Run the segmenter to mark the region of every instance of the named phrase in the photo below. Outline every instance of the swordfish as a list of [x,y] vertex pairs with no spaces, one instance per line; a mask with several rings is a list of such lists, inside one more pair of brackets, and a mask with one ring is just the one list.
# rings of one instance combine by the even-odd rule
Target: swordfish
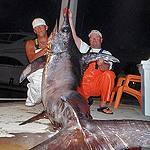
[[20,78],[20,82],[30,74],[34,71],[40,68],[44,67],[42,83],[42,102],[44,107],[44,111],[40,114],[21,124],[24,124],[30,122],[43,115],[48,117],[50,121],[55,128],[60,131],[52,137],[30,149],[33,150],[63,150],[67,149],[74,150],[114,150],[136,148],[145,147],[150,148],[150,121],[134,120],[96,120],[91,117],[89,108],[87,100],[81,95],[77,91],[77,87],[80,86],[80,82],[82,77],[82,66],[81,62],[86,63],[93,61],[100,58],[107,59],[107,61],[118,61],[114,57],[108,56],[108,57],[104,54],[99,54],[92,56],[92,54],[88,55],[88,58],[84,57],[84,61],[80,61],[82,56],[74,44],[70,26],[68,18],[68,10],[67,12],[63,24],[60,30],[58,30],[57,24],[51,35],[48,42],[48,47],[49,49],[46,55],[39,58],[31,63],[27,67],[23,72]]

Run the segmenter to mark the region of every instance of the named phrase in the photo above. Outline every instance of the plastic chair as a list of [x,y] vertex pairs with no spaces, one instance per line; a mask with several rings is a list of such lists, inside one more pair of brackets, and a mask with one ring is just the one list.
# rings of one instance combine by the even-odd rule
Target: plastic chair
[[119,77],[117,83],[112,92],[109,105],[113,105],[112,104],[115,94],[116,91],[117,93],[115,101],[114,108],[117,109],[120,102],[121,97],[123,92],[127,93],[137,98],[140,105],[141,107],[141,90],[139,90],[139,91],[130,87],[129,88],[129,83],[130,81],[135,82],[141,82],[141,76],[137,75],[134,75],[130,74],[125,77],[127,78]]

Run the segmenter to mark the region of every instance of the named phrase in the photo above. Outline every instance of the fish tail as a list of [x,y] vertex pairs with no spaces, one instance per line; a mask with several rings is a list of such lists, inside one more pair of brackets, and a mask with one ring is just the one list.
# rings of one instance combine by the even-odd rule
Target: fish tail
[[[33,150],[55,150],[59,149],[64,150],[110,150],[123,149],[127,149],[145,147],[149,148],[149,140],[148,135],[150,122],[146,121],[142,121],[122,120],[96,120],[84,119],[81,119],[77,120],[73,120],[52,137],[40,144],[30,149]],[[121,129],[126,127],[129,131],[121,130]],[[142,130],[139,130],[139,127],[142,127]],[[144,135],[145,133],[145,136],[141,136]],[[129,137],[131,138],[126,138]]]
[[68,149],[72,150],[87,149],[88,149],[88,147],[85,141],[84,140],[84,136],[81,131],[80,128],[80,127],[75,129],[75,126],[74,128],[72,123],[72,130],[70,127],[66,127],[64,128],[54,136],[41,143],[40,144],[35,146],[36,147],[31,148],[31,150],[57,150],[59,149],[64,150]]
[[[95,131],[94,135],[92,135],[88,128],[94,128],[93,124],[90,124],[92,123],[86,121],[86,126],[83,122],[83,126],[82,123],[80,124],[73,122],[71,124],[67,124],[67,126],[63,128],[56,134],[52,137],[43,142],[38,145],[34,146],[36,147],[31,148],[31,150],[55,150],[59,149],[64,150],[97,150],[103,150],[102,143],[104,141],[98,141],[96,137],[97,131]],[[107,146],[108,150],[111,150],[108,148]],[[112,150],[114,150],[113,148]]]

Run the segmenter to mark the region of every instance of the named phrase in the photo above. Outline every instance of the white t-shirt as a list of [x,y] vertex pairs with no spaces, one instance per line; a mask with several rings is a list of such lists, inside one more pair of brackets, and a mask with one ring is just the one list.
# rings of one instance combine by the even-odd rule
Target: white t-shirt
[[[81,40],[80,51],[82,53],[87,53],[90,47],[89,45],[84,42],[80,39]],[[92,52],[99,53],[101,49],[97,49],[91,48],[90,52]],[[102,50],[102,53],[112,55],[109,51],[105,50]],[[109,70],[113,69],[112,68],[113,63],[111,62],[109,62],[110,64]]]

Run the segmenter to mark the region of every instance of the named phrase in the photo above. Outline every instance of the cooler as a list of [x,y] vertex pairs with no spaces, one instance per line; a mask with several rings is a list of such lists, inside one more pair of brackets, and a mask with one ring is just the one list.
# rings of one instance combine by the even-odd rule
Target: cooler
[[150,116],[150,60],[149,58],[146,62],[146,60],[142,60],[141,63],[140,68],[139,66],[139,70],[141,74],[141,98],[142,112],[145,114],[143,115]]

